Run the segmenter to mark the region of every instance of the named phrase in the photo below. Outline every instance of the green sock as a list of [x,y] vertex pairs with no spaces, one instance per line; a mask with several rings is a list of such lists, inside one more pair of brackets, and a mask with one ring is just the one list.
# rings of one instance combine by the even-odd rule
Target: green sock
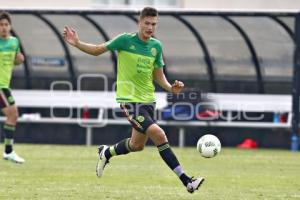
[[131,150],[129,146],[130,138],[126,138],[128,139],[125,139],[119,142],[112,146],[110,146],[110,148],[106,151],[105,152],[105,157],[108,159],[110,159],[112,156],[123,155],[127,154],[131,152]]
[[188,182],[190,179],[184,172],[176,156],[173,152],[168,142],[157,146],[159,153],[162,158],[168,166],[179,178],[185,186],[186,186]]

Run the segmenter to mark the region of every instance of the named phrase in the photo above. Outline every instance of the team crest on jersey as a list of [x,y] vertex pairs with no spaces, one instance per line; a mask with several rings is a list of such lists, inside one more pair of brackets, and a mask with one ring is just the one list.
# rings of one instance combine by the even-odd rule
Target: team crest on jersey
[[157,55],[157,51],[156,48],[151,48],[151,52],[152,56],[156,56]]
[[129,49],[133,50],[137,50],[136,49],[135,45],[131,45],[129,48]]

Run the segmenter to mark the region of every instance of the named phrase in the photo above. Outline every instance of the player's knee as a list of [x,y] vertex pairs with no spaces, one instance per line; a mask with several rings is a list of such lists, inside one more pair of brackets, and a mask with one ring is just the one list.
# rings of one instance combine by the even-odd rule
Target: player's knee
[[134,151],[142,151],[144,148],[144,144],[135,143],[131,143],[130,146],[131,150]]
[[168,140],[165,133],[163,129],[156,125],[154,125],[150,127],[149,128],[147,131],[148,136],[149,136],[156,146],[157,145],[158,145],[168,142]]
[[167,142],[167,138],[165,133],[163,129],[159,128],[156,130],[156,132],[155,136],[156,140],[160,143],[164,143]]
[[164,131],[162,129],[162,133],[161,131],[157,136],[157,139],[159,143],[163,143],[168,142],[168,140]]
[[16,122],[19,116],[17,110],[13,109],[12,110],[8,112],[7,116],[7,120],[12,122]]

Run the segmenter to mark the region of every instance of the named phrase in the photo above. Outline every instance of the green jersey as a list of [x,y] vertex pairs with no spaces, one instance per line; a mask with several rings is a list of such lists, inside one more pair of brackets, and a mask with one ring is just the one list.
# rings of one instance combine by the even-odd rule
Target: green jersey
[[107,42],[106,47],[110,50],[118,50],[117,83],[117,102],[127,102],[148,103],[155,102],[155,97],[154,93],[155,89],[153,82],[153,72],[155,68],[160,68],[164,66],[164,63],[162,57],[162,50],[161,43],[157,40],[151,37],[147,42],[143,41],[139,38],[137,33],[124,33]]
[[4,39],[0,38],[0,88],[9,88],[10,82],[12,76],[12,72],[14,67],[14,63],[16,54],[17,53],[20,51],[19,48],[19,42],[17,38],[11,36],[7,39]]

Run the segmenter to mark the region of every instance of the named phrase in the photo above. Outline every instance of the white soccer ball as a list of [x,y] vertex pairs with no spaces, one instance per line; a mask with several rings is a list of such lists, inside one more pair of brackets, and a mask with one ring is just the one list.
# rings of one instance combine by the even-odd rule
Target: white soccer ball
[[206,134],[199,139],[197,143],[197,149],[203,157],[207,158],[211,158],[216,156],[216,155],[220,153],[221,149],[221,144],[219,139],[215,136],[210,134]]

